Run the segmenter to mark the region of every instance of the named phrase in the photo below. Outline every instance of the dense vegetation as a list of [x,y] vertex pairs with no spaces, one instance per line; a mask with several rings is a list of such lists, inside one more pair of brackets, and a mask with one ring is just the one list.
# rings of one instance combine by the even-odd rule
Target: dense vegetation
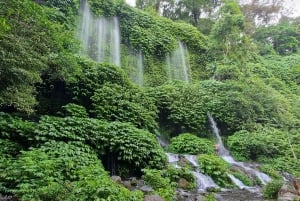
[[[280,178],[279,172],[286,172],[300,178],[300,57],[299,53],[300,37],[300,24],[297,18],[284,18],[276,24],[269,26],[255,26],[250,32],[248,18],[235,0],[225,0],[213,5],[210,1],[197,1],[196,7],[205,13],[218,12],[215,16],[209,15],[203,20],[196,8],[188,7],[185,13],[170,3],[169,7],[164,7],[164,17],[160,17],[153,8],[158,6],[145,1],[137,1],[139,9],[130,7],[122,0],[88,0],[91,9],[96,16],[118,16],[120,21],[121,41],[121,67],[108,63],[96,62],[79,53],[82,45],[76,36],[80,4],[80,0],[24,0],[14,1],[0,0],[0,194],[13,195],[24,200],[143,200],[144,194],[140,191],[131,191],[112,181],[108,176],[116,174],[124,178],[135,176],[142,178],[153,187],[153,194],[158,194],[166,200],[173,200],[179,179],[183,178],[190,183],[186,188],[191,189],[195,187],[195,178],[186,169],[178,170],[167,166],[167,158],[156,138],[162,136],[171,141],[168,151],[185,154],[200,154],[198,161],[202,172],[212,176],[220,186],[232,186],[227,176],[228,164],[213,153],[213,138],[206,115],[211,114],[217,122],[228,148],[236,159],[246,161],[255,161],[262,164],[261,169],[276,179]],[[166,57],[177,48],[179,40],[185,45],[189,53],[188,61],[191,73],[189,83],[179,80],[169,80]],[[132,52],[142,51],[144,67],[144,86],[140,87],[130,79],[133,67],[131,62]],[[272,198],[282,182],[276,180],[268,185],[265,196]],[[246,176],[236,172],[236,176],[252,185]],[[183,5],[190,5],[188,1],[182,1]]]

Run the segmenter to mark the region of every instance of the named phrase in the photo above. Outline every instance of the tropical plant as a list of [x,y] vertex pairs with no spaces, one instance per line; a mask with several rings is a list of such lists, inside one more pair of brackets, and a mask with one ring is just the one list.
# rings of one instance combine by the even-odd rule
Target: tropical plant
[[232,186],[231,182],[228,176],[227,177],[227,173],[229,166],[225,161],[217,156],[213,155],[203,154],[204,155],[199,155],[198,160],[199,167],[200,171],[212,177],[215,182],[222,187],[228,187]]
[[192,134],[188,133],[183,133],[176,137],[173,137],[169,146],[169,149],[171,152],[183,154],[213,154],[214,152],[213,145],[211,141],[207,139],[203,138],[200,138]]

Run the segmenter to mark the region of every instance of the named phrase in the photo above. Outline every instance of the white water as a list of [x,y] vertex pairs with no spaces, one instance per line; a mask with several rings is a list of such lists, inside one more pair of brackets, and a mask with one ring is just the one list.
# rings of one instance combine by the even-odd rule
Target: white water
[[82,53],[85,54],[87,53],[89,46],[89,40],[91,29],[91,23],[89,22],[93,21],[93,18],[90,9],[88,5],[87,0],[81,2],[81,9],[80,7],[82,19],[81,22],[81,27],[79,35],[80,39],[82,43],[83,49]]
[[235,185],[239,187],[239,189],[244,189],[249,187],[245,185],[244,185],[241,181],[234,176],[230,174],[228,174],[228,176],[232,181]]
[[171,53],[166,55],[167,72],[169,80],[181,80],[187,83],[189,83],[189,70],[190,72],[189,65],[189,54],[187,48],[183,43],[179,41],[178,44],[178,48],[174,51]]
[[197,156],[195,155],[184,155],[184,156],[194,167],[198,167],[199,166],[197,160]]
[[168,162],[172,164],[178,162],[179,160],[179,155],[177,154],[170,153],[166,153],[166,154],[168,158]]
[[193,171],[194,176],[195,174],[198,190],[199,191],[204,191],[208,189],[209,188],[219,188],[217,184],[215,184],[215,183],[210,176],[206,175],[203,174],[197,171]]
[[[213,132],[216,136],[218,141],[218,153],[220,157],[230,164],[238,166],[243,169],[248,173],[256,175],[260,180],[263,185],[264,185],[270,181],[271,181],[271,178],[267,175],[259,171],[248,166],[247,164],[240,162],[235,161],[231,155],[230,156],[229,152],[224,146],[222,139],[221,139],[219,130],[216,123],[213,118],[209,113],[208,115],[209,121]],[[240,184],[238,183],[234,183],[239,186]]]
[[119,66],[121,65],[120,52],[120,36],[119,21],[117,17],[106,18],[104,17],[94,17],[88,5],[87,0],[83,0],[81,6],[81,21],[79,37],[82,43],[82,47],[83,51],[81,53],[93,59],[98,62],[109,62]]

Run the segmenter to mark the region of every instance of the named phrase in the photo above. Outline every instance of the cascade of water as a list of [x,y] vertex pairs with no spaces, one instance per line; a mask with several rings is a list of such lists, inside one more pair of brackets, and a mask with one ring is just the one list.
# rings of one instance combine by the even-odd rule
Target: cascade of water
[[170,153],[166,153],[166,154],[168,158],[168,162],[171,163],[175,163],[179,161],[179,155],[177,154]]
[[185,47],[184,49],[184,45],[180,42],[179,43],[179,50],[181,58],[182,63],[181,66],[182,64],[183,77],[184,81],[188,83],[189,82],[187,66],[186,57],[187,54],[185,53],[187,52]]
[[144,72],[143,63],[143,56],[141,51],[139,50],[138,54],[137,65],[137,82],[139,86],[143,86],[143,76]]
[[169,53],[167,53],[166,57],[167,71],[168,80],[172,80],[172,76],[171,65],[171,57]]
[[212,178],[207,175],[205,175],[197,171],[193,171],[193,173],[196,178],[197,185],[198,189],[198,191],[204,191],[209,188],[215,188],[215,189],[219,188],[217,184],[215,184],[215,183],[212,179]]
[[121,64],[120,53],[120,36],[119,21],[117,17],[108,18],[102,17],[98,17],[94,19],[89,7],[87,0],[83,0],[81,6],[81,10],[82,16],[80,31],[80,39],[82,43],[83,47],[83,53],[98,62],[110,62],[118,66],[122,65]]
[[90,34],[92,27],[93,18],[89,7],[87,1],[88,0],[83,0],[81,3],[81,12],[82,18],[81,23],[81,27],[79,35],[80,39],[82,42],[83,49],[83,53],[87,53],[89,46],[89,42]]
[[111,57],[112,61],[111,62],[118,66],[122,65],[121,64],[120,57],[120,36],[119,21],[117,17],[113,17],[111,20],[112,24],[111,45]]
[[184,156],[194,167],[198,167],[199,166],[197,160],[197,156],[195,155],[184,155]]
[[226,149],[220,136],[220,133],[216,123],[210,114],[209,116],[208,114],[209,121],[214,134],[215,134],[217,138],[218,154],[221,156],[229,156],[229,151]]
[[249,173],[256,175],[259,178],[263,185],[264,185],[268,182],[271,181],[271,178],[267,175],[259,171],[248,166],[244,163],[235,161],[231,155],[230,156],[229,152],[224,146],[222,139],[221,139],[219,130],[216,123],[213,118],[210,114],[208,114],[208,118],[213,132],[216,136],[218,141],[218,152],[219,156],[225,160],[227,162],[233,165],[239,166],[239,167],[243,169]]
[[106,38],[107,35],[105,31],[104,27],[107,27],[107,20],[104,19],[106,18],[100,18],[96,20],[97,34],[97,57],[96,61],[100,62],[104,60],[105,56],[105,49],[103,45],[107,39]]
[[228,174],[228,176],[232,181],[235,185],[239,187],[239,189],[245,189],[249,187],[245,185],[238,179],[231,174]]
[[166,55],[167,73],[170,80],[174,79],[178,80],[182,80],[186,82],[187,84],[189,81],[189,61],[188,63],[189,56],[188,51],[186,47],[183,43],[179,41],[178,44],[178,48],[174,51],[171,53]]

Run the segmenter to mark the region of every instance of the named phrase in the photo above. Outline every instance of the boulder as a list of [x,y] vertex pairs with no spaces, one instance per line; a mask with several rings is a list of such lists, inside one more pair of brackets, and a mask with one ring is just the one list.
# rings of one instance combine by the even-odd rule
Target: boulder
[[137,186],[138,182],[137,178],[136,177],[132,177],[131,179],[130,177],[131,185],[136,186]]
[[146,195],[144,199],[144,201],[165,201],[158,195]]
[[295,179],[294,178],[293,182],[288,182],[284,184],[283,185],[279,191],[278,194],[278,200],[281,201],[293,201],[299,199],[300,199],[299,189],[300,185],[299,180]]
[[295,179],[297,178],[293,179],[293,185],[295,189],[296,193],[296,194],[300,196],[300,179]]
[[178,182],[178,187],[180,188],[187,189],[190,183],[185,179],[184,178],[180,178]]
[[153,188],[151,186],[146,185],[142,186],[139,190],[140,190],[145,193],[149,193],[153,191]]
[[122,180],[120,176],[111,176],[111,179],[115,182],[119,184],[123,183],[122,182]]
[[123,181],[123,186],[128,189],[130,190],[132,186],[131,187],[131,182],[129,181]]

